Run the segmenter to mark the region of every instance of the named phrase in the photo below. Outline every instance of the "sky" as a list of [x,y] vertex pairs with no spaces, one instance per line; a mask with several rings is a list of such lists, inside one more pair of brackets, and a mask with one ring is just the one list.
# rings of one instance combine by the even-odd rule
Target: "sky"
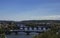
[[12,20],[16,21],[27,20],[60,20],[60,0],[0,0],[0,20]]

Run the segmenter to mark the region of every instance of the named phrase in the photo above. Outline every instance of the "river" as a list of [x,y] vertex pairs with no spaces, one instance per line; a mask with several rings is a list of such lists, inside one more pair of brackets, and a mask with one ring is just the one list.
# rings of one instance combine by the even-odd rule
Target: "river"
[[10,35],[6,35],[7,38],[34,38],[35,35],[38,35],[38,33],[30,33],[30,35],[26,35],[26,33],[23,33],[21,32],[17,35],[14,34],[14,33]]

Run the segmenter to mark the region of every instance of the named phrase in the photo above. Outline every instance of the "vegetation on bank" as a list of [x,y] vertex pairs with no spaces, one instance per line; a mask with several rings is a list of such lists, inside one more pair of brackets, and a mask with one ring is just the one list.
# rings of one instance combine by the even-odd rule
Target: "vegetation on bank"
[[51,28],[51,30],[45,32],[35,36],[34,38],[60,38],[60,31],[59,33],[60,29],[59,31],[60,27],[57,26],[59,25],[54,26],[56,25],[52,25]]
[[5,38],[5,32],[4,28],[0,26],[0,38]]
[[3,25],[5,24],[0,24],[0,38],[6,38],[5,34],[7,30],[8,31],[14,29],[18,29],[16,25],[17,24],[12,23],[14,24],[9,24]]
[[53,31],[47,31],[49,32],[41,33],[41,34],[34,37],[35,38],[60,38],[60,34],[53,33],[55,32]]

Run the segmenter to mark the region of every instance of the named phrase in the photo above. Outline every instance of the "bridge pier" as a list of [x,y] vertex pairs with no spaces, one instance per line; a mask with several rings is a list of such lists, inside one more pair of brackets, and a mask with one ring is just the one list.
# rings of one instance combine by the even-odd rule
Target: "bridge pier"
[[38,30],[38,27],[35,28]]
[[26,33],[26,35],[30,35],[30,33]]
[[30,32],[26,31],[26,35],[30,35]]
[[19,32],[15,32],[15,35],[19,34],[17,33]]
[[26,27],[23,27],[23,31],[25,28]]
[[41,27],[41,30],[43,30],[43,27]]
[[29,27],[26,28],[29,30]]
[[32,28],[33,31],[34,29],[34,27],[30,27]]

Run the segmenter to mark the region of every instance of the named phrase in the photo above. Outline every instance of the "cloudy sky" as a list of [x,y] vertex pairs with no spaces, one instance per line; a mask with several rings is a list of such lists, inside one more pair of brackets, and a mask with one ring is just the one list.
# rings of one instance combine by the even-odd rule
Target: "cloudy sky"
[[26,20],[60,20],[60,0],[0,0],[0,20],[13,20],[17,21]]

